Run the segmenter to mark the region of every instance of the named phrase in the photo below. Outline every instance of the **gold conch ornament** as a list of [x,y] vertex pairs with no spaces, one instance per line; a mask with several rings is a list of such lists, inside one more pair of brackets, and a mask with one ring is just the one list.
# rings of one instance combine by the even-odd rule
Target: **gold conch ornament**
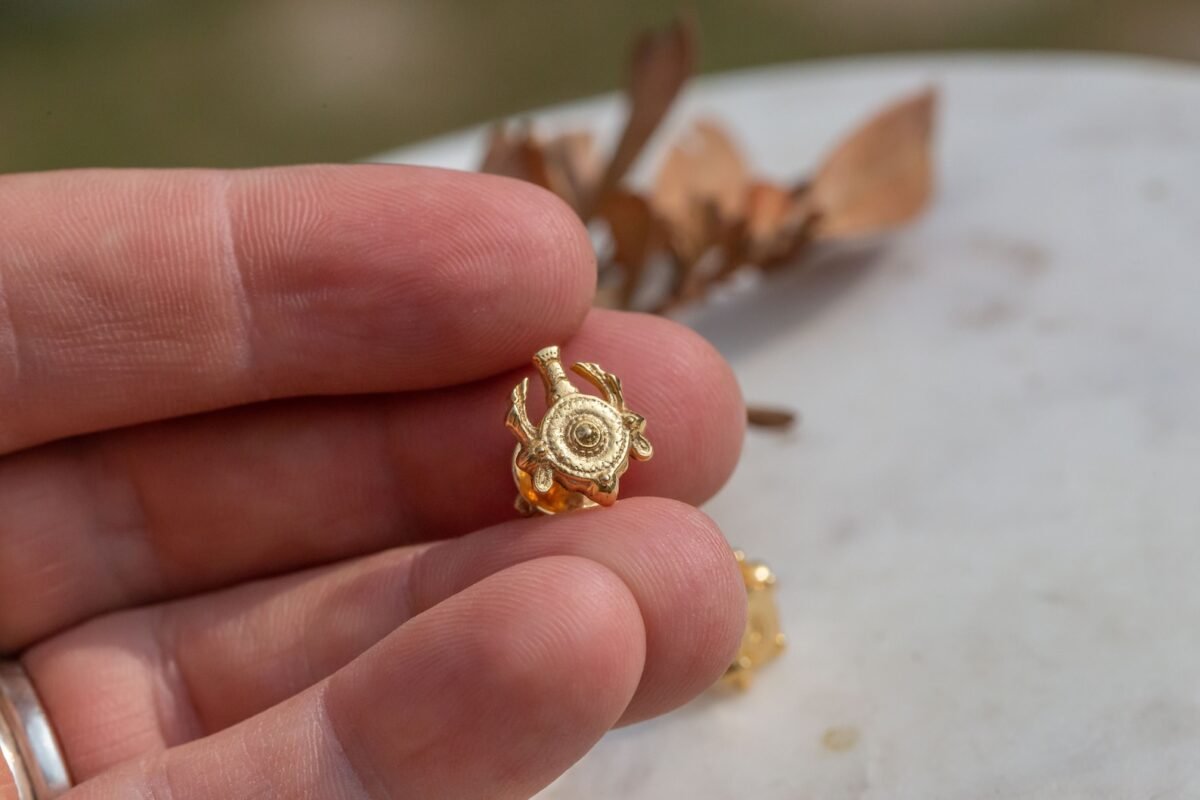
[[539,426],[534,426],[527,414],[528,377],[513,389],[506,424],[519,441],[512,460],[513,475],[518,489],[516,507],[522,514],[553,514],[572,509],[611,505],[617,500],[619,479],[628,467],[630,455],[642,462],[651,458],[654,450],[644,434],[646,420],[626,407],[619,378],[591,362],[576,362],[571,369],[598,389],[604,397],[581,393],[569,380],[561,364],[557,345],[540,349],[532,359],[545,384],[547,409]]

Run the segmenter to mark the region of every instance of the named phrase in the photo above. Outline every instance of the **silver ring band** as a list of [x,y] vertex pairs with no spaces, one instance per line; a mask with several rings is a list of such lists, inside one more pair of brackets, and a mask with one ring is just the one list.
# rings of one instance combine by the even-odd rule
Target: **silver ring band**
[[[24,669],[17,660],[0,660],[0,740],[9,739],[0,744],[4,759],[13,775],[18,787],[18,797],[22,800],[52,800],[64,794],[71,786],[68,770],[49,720]],[[28,783],[28,791],[25,795],[20,794],[22,777]]]
[[[15,790],[16,800],[34,800],[33,790],[16,745],[16,740],[4,719],[0,717],[0,755],[9,774],[7,778],[0,777],[0,789]],[[0,790],[0,796],[9,797],[6,792]]]

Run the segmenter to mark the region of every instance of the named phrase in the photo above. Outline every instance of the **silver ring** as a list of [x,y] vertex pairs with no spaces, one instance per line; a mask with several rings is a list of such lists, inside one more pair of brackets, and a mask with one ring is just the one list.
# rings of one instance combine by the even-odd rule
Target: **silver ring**
[[[68,770],[49,720],[23,667],[18,661],[0,661],[0,750],[18,786],[18,797],[22,800],[52,800],[64,794],[71,786]],[[23,778],[28,786],[26,793],[21,793]]]
[[17,800],[35,800],[30,782],[22,760],[17,748],[15,738],[4,719],[0,717],[0,756],[8,770],[11,783],[0,782],[0,788],[7,786],[15,789]]

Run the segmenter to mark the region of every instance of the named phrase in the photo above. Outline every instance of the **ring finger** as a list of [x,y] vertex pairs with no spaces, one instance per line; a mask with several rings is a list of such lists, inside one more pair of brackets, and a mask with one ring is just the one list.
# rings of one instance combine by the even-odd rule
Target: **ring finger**
[[[410,548],[164,605],[110,615],[55,638],[31,650],[25,659],[54,721],[76,778],[88,778],[124,761],[225,729],[321,681],[391,634],[392,630],[482,580],[519,564],[557,557],[585,558],[617,576],[634,599],[644,632],[645,654],[633,694],[617,715],[627,722],[652,716],[680,704],[710,684],[728,664],[743,624],[744,593],[727,544],[706,516],[683,504],[646,498],[624,501],[612,509],[529,521],[515,521],[422,550]],[[566,600],[550,591],[536,601],[551,607]]]

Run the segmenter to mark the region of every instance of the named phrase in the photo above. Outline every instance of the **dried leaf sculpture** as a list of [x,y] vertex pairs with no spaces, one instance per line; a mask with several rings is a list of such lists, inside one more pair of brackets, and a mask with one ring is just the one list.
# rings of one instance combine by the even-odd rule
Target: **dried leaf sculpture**
[[[913,220],[928,205],[934,187],[932,143],[937,94],[930,88],[888,106],[834,147],[809,178],[786,186],[757,178],[729,134],[715,120],[698,120],[672,145],[647,193],[624,185],[624,180],[693,71],[697,49],[695,25],[690,17],[681,17],[667,28],[642,35],[633,46],[625,126],[611,154],[603,160],[589,131],[571,132],[547,139],[539,138],[528,123],[498,124],[491,132],[481,170],[534,182],[563,198],[587,223],[598,223],[607,234],[609,245],[601,258],[599,303],[662,313],[699,298],[744,267],[768,270],[799,263],[808,244],[879,234]],[[784,428],[792,422],[791,413],[776,409],[751,409],[752,423]],[[647,300],[644,290],[654,266],[662,264],[670,274],[665,290]]]
[[875,233],[911,221],[927,204],[933,192],[933,169],[930,143],[936,93],[927,89],[884,110],[842,142],[826,159],[813,178],[809,192],[820,219],[814,232],[817,237],[831,239]]
[[599,183],[595,188],[588,205],[583,208],[585,219],[618,184],[628,171],[662,120],[694,69],[696,42],[695,24],[690,16],[683,16],[665,30],[646,32],[634,45],[628,94],[630,107],[624,130]]
[[612,260],[623,267],[623,276],[618,295],[618,307],[629,308],[633,307],[634,295],[647,262],[660,234],[660,228],[649,202],[638,194],[623,190],[613,190],[603,199],[599,214],[608,222],[610,237],[612,241]]
[[696,124],[671,151],[659,171],[650,195],[650,201],[658,217],[665,226],[667,242],[679,266],[676,293],[685,295],[694,292],[694,270],[697,263],[710,250],[721,245],[729,228],[743,217],[747,200],[748,168],[732,141],[716,122],[702,121]]

